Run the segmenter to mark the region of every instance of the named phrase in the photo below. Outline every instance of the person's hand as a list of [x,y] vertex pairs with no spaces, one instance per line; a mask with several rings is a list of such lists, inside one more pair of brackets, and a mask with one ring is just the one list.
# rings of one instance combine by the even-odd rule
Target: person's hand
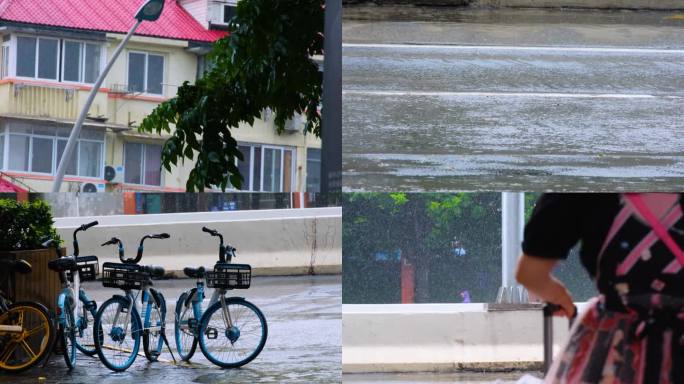
[[548,295],[544,299],[549,302],[560,306],[561,310],[555,311],[554,316],[564,316],[570,319],[575,316],[576,307],[575,306],[572,298],[569,292],[561,282],[554,278],[552,278],[548,292]]

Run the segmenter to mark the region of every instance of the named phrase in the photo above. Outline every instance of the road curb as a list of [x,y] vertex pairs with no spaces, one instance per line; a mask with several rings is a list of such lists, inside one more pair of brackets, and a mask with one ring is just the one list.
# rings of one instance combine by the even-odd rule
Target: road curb
[[343,6],[419,6],[451,7],[490,8],[526,8],[549,9],[575,9],[598,10],[621,10],[650,11],[684,11],[684,1],[680,0],[566,0],[559,1],[553,0],[343,0]]
[[[342,265],[324,265],[322,266],[315,266],[312,270],[306,267],[274,267],[252,268],[252,276],[258,277],[265,276],[295,276],[318,275],[342,275]],[[164,277],[173,279],[180,278],[187,278],[182,270],[169,270]]]

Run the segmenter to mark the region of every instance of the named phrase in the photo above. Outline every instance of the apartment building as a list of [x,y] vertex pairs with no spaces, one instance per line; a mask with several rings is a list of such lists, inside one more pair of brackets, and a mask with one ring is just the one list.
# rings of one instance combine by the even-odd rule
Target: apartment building
[[[120,0],[115,2],[103,0],[0,0],[0,179],[32,191],[49,192],[70,131],[94,83],[116,48],[135,21],[133,16],[143,0]],[[161,152],[165,137],[139,133],[136,127],[161,102],[174,96],[179,85],[186,81],[194,81],[202,72],[212,42],[226,35],[226,24],[234,12],[235,1],[187,0],[167,0],[159,21],[143,23],[113,66],[90,109],[72,161],[69,165],[62,191],[183,191],[192,165],[189,161],[167,172],[161,169]],[[317,192],[320,182],[320,140],[303,132],[303,122],[296,118],[289,122],[286,133],[277,135],[271,116],[266,112],[263,120],[232,130],[246,159],[238,164],[246,180],[242,190],[276,192],[302,191]]]

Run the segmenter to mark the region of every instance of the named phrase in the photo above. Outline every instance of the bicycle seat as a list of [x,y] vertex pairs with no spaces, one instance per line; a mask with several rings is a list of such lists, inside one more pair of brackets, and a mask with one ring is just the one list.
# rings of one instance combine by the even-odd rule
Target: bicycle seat
[[12,260],[4,259],[0,261],[0,268],[7,269],[11,272],[17,272],[22,274],[26,274],[31,272],[32,268],[31,264],[26,261],[22,259]]
[[53,260],[48,262],[48,268],[54,271],[59,272],[70,270],[74,270],[78,268],[76,260],[72,257],[66,257]]
[[205,275],[205,268],[203,267],[194,268],[186,267],[185,269],[184,267],[184,272],[187,277],[194,278],[203,278]]

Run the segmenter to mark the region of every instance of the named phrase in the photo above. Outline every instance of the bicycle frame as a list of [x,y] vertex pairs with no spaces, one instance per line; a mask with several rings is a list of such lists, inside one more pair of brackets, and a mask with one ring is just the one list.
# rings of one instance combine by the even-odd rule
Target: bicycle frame
[[[137,300],[137,295],[134,295],[131,290],[125,290],[125,296],[129,303],[124,321],[124,335],[128,332],[127,326],[128,327],[131,314],[134,310],[141,318],[143,327],[141,332],[159,329],[162,328],[157,326],[151,327],[150,321],[152,302],[153,298],[148,285],[143,285],[140,295],[142,293],[141,302],[141,310],[143,310],[142,315],[138,307]],[[119,316],[121,312],[120,310],[115,314],[114,323],[118,323]],[[158,314],[161,318],[161,313]]]
[[[202,303],[205,297],[205,282],[202,280],[197,282],[197,288],[194,292],[191,298],[193,314],[195,319],[198,320],[202,317],[203,313],[202,308]],[[221,288],[215,289],[206,308],[209,308],[220,300],[223,313],[224,322],[227,328],[232,327],[232,319],[225,303],[225,295],[228,290]]]
[[[19,333],[23,332],[23,327],[16,325],[4,325],[0,324],[0,336],[4,333]],[[0,291],[0,314],[6,313],[9,309],[9,304],[11,304],[7,298],[5,298],[4,293]]]
[[86,317],[84,312],[83,318],[78,316],[81,310],[86,311],[87,307],[82,306],[82,302],[88,303],[92,302],[84,290],[80,288],[80,276],[78,270],[76,270],[71,272],[73,277],[74,283],[72,284],[65,276],[62,285],[62,289],[58,298],[57,304],[60,309],[58,320],[59,323],[64,326],[67,324],[66,319],[66,313],[63,311],[67,300],[71,300],[71,302],[76,302],[72,309],[73,316],[75,323],[73,325],[79,333],[79,336],[82,336],[82,332],[84,328],[84,324],[82,324],[82,319]]

